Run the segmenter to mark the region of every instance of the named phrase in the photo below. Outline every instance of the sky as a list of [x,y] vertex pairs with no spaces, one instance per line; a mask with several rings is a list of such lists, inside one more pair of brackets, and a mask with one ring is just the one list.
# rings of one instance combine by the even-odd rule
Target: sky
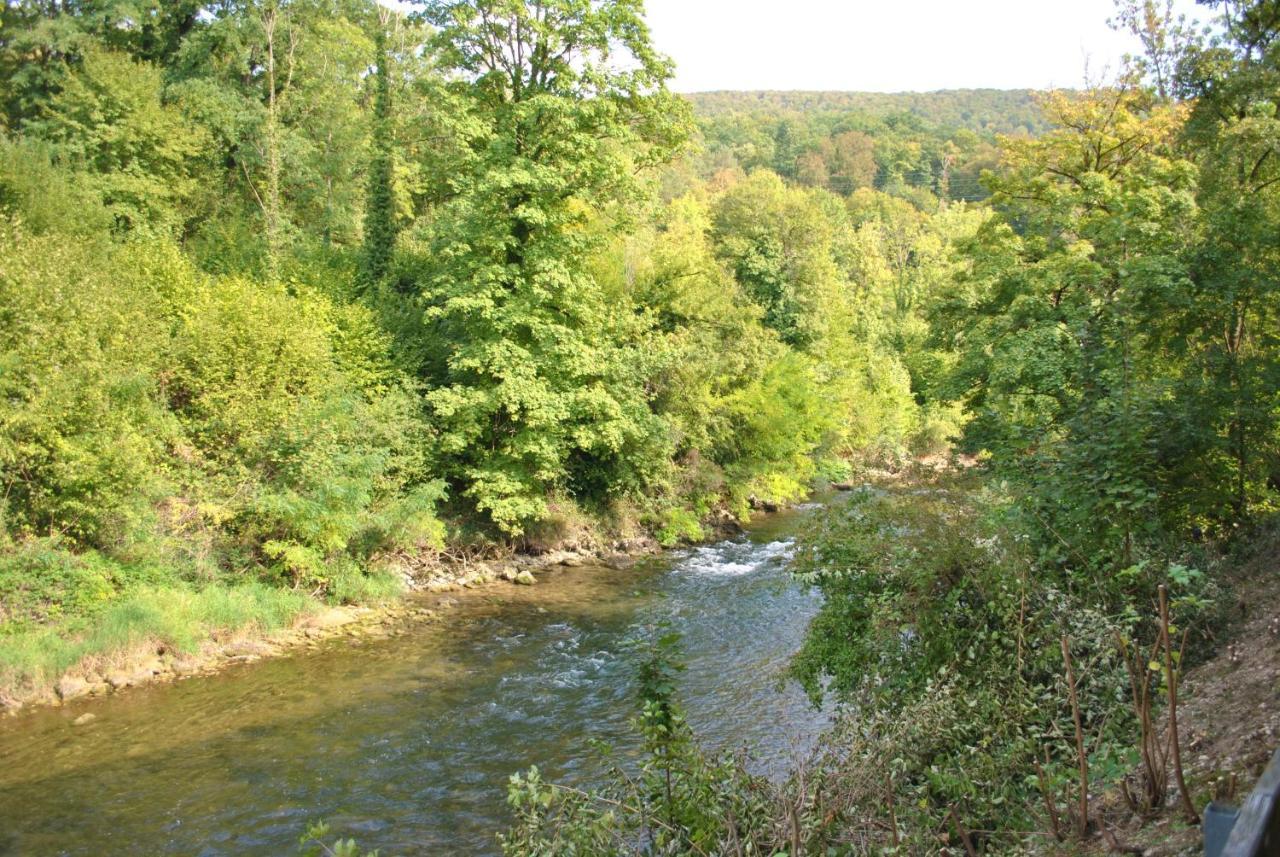
[[[646,0],[647,16],[657,48],[675,59],[678,70],[671,88],[682,93],[713,90],[798,89],[896,92],[978,87],[1021,88],[1077,87],[1084,83],[1087,70],[1092,79],[1116,69],[1122,56],[1138,47],[1130,36],[1110,30],[1106,21],[1114,12],[1113,0]],[[1175,8],[1204,19],[1206,15],[1192,0],[1175,0]]]
[[[1008,88],[1076,87],[1108,67],[1114,72],[1122,55],[1137,48],[1131,37],[1110,30],[1106,22],[1115,10],[1111,0],[784,0],[646,0],[647,14],[656,47],[676,59],[677,73],[672,87],[681,93],[721,89],[803,89],[895,92],[977,87]],[[1196,12],[1192,0],[1184,0],[1174,8]],[[1189,17],[1205,17],[1203,9]]]

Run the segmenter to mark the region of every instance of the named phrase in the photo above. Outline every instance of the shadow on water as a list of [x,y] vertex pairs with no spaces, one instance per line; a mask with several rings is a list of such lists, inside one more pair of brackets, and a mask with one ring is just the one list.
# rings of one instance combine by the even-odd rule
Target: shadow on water
[[682,632],[688,667],[681,691],[695,729],[712,746],[748,746],[766,773],[779,774],[827,722],[781,674],[817,607],[817,597],[789,582],[784,567],[799,515],[787,513],[753,526],[750,538],[666,554],[624,571],[587,568],[548,572],[538,586],[468,597],[442,621],[389,640],[332,643],[317,653],[263,662],[208,678],[142,689],[92,704],[96,720],[80,728],[69,723],[83,708],[44,711],[0,725],[0,855],[201,854],[292,854],[306,822],[325,818],[335,832],[388,854],[494,854],[494,833],[506,827],[505,784],[510,773],[537,764],[550,778],[586,785],[602,770],[588,748],[589,739],[602,739],[624,753],[637,749],[628,723],[634,712],[633,667],[622,644],[646,626],[666,619]]

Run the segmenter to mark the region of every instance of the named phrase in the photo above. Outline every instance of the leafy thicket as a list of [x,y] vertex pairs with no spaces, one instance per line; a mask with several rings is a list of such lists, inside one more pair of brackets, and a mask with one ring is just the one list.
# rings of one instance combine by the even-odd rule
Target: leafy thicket
[[[665,809],[646,792],[609,791],[611,804],[513,783],[521,807],[540,794],[551,812],[523,814],[515,831],[536,848],[599,825],[632,833],[609,853],[661,853],[656,836],[672,836],[684,853],[894,853],[1042,851],[1057,841],[1087,839],[1115,819],[1095,798],[1127,776],[1122,793],[1137,816],[1151,815],[1176,793],[1191,818],[1210,786],[1170,772],[1159,705],[1170,703],[1181,669],[1180,638],[1194,651],[1206,645],[1218,589],[1213,553],[1274,513],[1280,479],[1280,358],[1274,284],[1278,281],[1280,40],[1275,2],[1216,3],[1217,17],[1204,37],[1155,3],[1121,2],[1117,22],[1140,36],[1146,51],[1114,85],[1042,96],[1043,134],[1001,138],[998,164],[985,178],[990,204],[977,211],[946,207],[885,183],[885,141],[848,126],[798,142],[795,123],[743,120],[750,97],[706,96],[704,132],[722,158],[715,181],[728,186],[713,222],[720,258],[761,310],[760,321],[796,352],[864,379],[889,354],[915,407],[896,419],[892,405],[875,413],[879,443],[910,422],[918,450],[955,435],[976,468],[962,475],[928,475],[864,490],[818,514],[798,545],[794,571],[825,597],[792,670],[813,696],[841,704],[842,715],[821,749],[777,789],[729,772],[728,761],[694,753],[671,774],[678,806]],[[751,161],[796,164],[789,183],[757,173],[743,180],[733,169]],[[857,418],[836,423],[832,441],[857,435]],[[845,195],[842,205],[805,186],[832,188]],[[865,343],[879,343],[862,364],[852,358]],[[857,332],[852,341],[830,336],[830,325]],[[823,212],[810,220],[804,194]],[[831,285],[844,272],[855,289]]]
[[[8,405],[0,424],[0,558],[6,634],[29,635],[51,622],[76,637],[104,611],[156,587],[281,586],[342,601],[375,597],[396,587],[383,568],[396,553],[437,549],[445,539],[546,546],[583,520],[597,530],[647,528],[666,544],[705,538],[709,521],[804,496],[814,479],[842,477],[860,460],[896,461],[918,448],[942,449],[960,421],[927,385],[922,297],[942,288],[958,245],[983,219],[960,208],[939,220],[867,188],[850,198],[788,182],[766,169],[709,182],[690,177],[693,127],[688,104],[666,90],[672,63],[653,49],[638,2],[424,2],[399,15],[370,0],[249,0],[219,4],[118,1],[54,4],[23,1],[0,9],[0,78],[4,83],[0,179],[0,383]],[[27,678],[54,668],[32,664],[29,645],[10,671]]]
[[264,580],[346,599],[368,593],[363,566],[376,551],[438,543],[442,531],[431,510],[441,490],[424,469],[426,430],[414,390],[391,371],[386,338],[367,309],[335,303],[304,283],[271,286],[240,277],[203,275],[166,242],[115,244],[101,238],[70,242],[61,234],[32,235],[19,224],[4,228],[6,253],[0,268],[3,322],[0,326],[0,382],[7,405],[0,427],[4,541],[0,570],[6,632],[17,633],[49,619],[90,617],[141,587],[163,585],[199,589],[214,584],[237,586]]
[[[970,476],[924,479],[910,488],[867,489],[817,518],[804,538],[794,571],[824,594],[824,603],[792,668],[815,699],[829,695],[851,707],[831,738],[833,778],[849,784],[847,824],[880,840],[884,812],[873,804],[890,796],[897,803],[901,837],[914,848],[929,849],[952,811],[963,827],[995,851],[1019,844],[1027,832],[1045,828],[1043,792],[1066,811],[1078,761],[1070,683],[1073,677],[1093,785],[1113,783],[1136,763],[1137,731],[1122,640],[1148,645],[1158,635],[1151,601],[1135,597],[1122,608],[1098,601],[1095,588],[1079,586],[1078,577],[1038,562],[1017,510],[1018,495],[982,488]],[[1175,562],[1117,574],[1112,586],[1139,590],[1156,583],[1167,586],[1180,625],[1201,633],[1213,585],[1203,573]]]

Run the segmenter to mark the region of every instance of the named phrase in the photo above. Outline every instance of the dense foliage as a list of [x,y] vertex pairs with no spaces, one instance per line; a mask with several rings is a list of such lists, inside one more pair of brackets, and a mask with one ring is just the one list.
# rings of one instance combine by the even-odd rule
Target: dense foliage
[[[670,657],[659,654],[643,672],[647,763],[604,802],[524,777],[513,783],[512,853],[695,852],[881,847],[884,827],[868,808],[894,794],[906,847],[932,848],[940,830],[985,831],[980,847],[1003,846],[1037,825],[1036,790],[1068,782],[1073,750],[1064,724],[1077,715],[1095,737],[1094,770],[1120,770],[1128,676],[1114,640],[1151,641],[1157,587],[1171,591],[1180,622],[1199,620],[1213,591],[1202,543],[1230,538],[1275,509],[1280,473],[1280,243],[1280,30],[1275,0],[1222,1],[1207,35],[1138,0],[1120,2],[1118,18],[1147,48],[1118,81],[1079,92],[898,95],[669,93],[672,62],[653,47],[639,0],[418,0],[406,16],[370,0],[11,0],[0,7],[0,641],[0,694],[39,686],[93,653],[154,643],[186,648],[221,628],[283,624],[319,599],[361,602],[396,590],[392,558],[457,544],[543,548],[583,520],[599,539],[643,525],[666,545],[705,538],[711,521],[802,498],[817,482],[962,451],[984,476],[909,492],[864,493],[822,517],[800,548],[798,572],[826,596],[795,669],[808,688],[855,711],[811,769],[778,788],[699,751],[679,712]],[[1064,680],[1063,648],[1081,664],[1081,681]]]
[[983,200],[988,195],[980,180],[981,171],[997,164],[997,135],[1033,136],[1046,128],[1045,118],[1033,93],[1026,91],[959,90],[928,93],[757,92],[716,92],[691,95],[704,148],[689,166],[705,179],[732,170],[770,169],[800,184],[847,196],[862,188],[872,188],[911,200],[922,208],[934,211],[939,200]]
[[[591,521],[600,535],[645,526],[666,544],[703,538],[710,520],[801,497],[816,477],[841,478],[857,460],[896,461],[918,448],[940,449],[957,425],[957,412],[929,390],[922,297],[944,286],[957,244],[976,230],[982,216],[956,208],[939,218],[866,187],[850,197],[793,184],[766,169],[703,181],[694,166],[696,127],[687,103],[666,90],[672,63],[653,49],[638,2],[421,2],[406,17],[369,0],[247,0],[229,3],[23,2],[0,9],[1,148],[0,379],[8,405],[0,427],[0,580],[4,583],[5,683],[35,686],[70,664],[32,654],[31,634],[82,639],[101,613],[159,587],[193,592],[264,584],[340,601],[373,598],[396,589],[388,558],[457,541],[551,546],[569,522]],[[851,169],[870,170],[864,139],[838,138]]]
[[[779,218],[797,231],[776,230],[761,173],[730,184],[751,224],[721,246],[736,278],[763,309],[763,322],[801,353],[846,311],[861,342],[880,340],[897,357],[917,406],[913,419],[946,414],[967,472],[940,476],[924,468],[865,488],[819,514],[800,542],[793,571],[825,597],[792,670],[815,699],[834,700],[843,712],[824,747],[779,788],[728,773],[730,760],[695,755],[676,772],[676,783],[709,791],[687,799],[714,816],[690,821],[646,803],[647,793],[610,792],[613,808],[644,809],[692,838],[682,853],[930,853],[960,844],[970,853],[1038,852],[1103,833],[1118,807],[1099,808],[1097,795],[1124,780],[1116,798],[1141,818],[1179,800],[1191,819],[1211,788],[1168,771],[1171,733],[1151,711],[1173,700],[1183,655],[1206,646],[1220,591],[1214,551],[1246,538],[1275,508],[1280,477],[1280,331],[1274,311],[1280,192],[1276,164],[1280,10],[1270,1],[1221,3],[1206,35],[1154,2],[1120,2],[1116,24],[1131,29],[1147,49],[1114,84],[1039,98],[1046,126],[1040,134],[1002,137],[998,165],[984,178],[990,204],[975,212],[949,210],[885,181],[884,143],[842,128],[808,137],[785,192],[827,186],[843,193],[855,240],[833,258],[857,260],[857,249],[875,245],[885,287],[871,329],[857,321],[878,299],[857,293],[844,305],[820,298],[828,271],[807,252],[830,235],[831,216],[807,223],[798,209]],[[707,95],[705,132],[715,151],[792,163],[796,126],[744,118],[751,96]],[[600,805],[576,796],[574,814],[523,816],[517,831],[528,837],[536,819],[566,842],[581,818],[601,824]],[[876,281],[864,259],[853,264],[856,285]],[[652,821],[632,828],[631,846],[660,827]],[[835,175],[891,194],[836,187]],[[804,312],[810,299],[831,307],[815,318]],[[882,412],[875,421],[882,439],[894,421]],[[617,853],[665,853],[644,843]],[[513,784],[513,799],[530,797],[524,780]]]
[[[1035,831],[1086,837],[1107,823],[1080,795],[1087,775],[1094,793],[1125,776],[1135,812],[1159,811],[1132,798],[1151,769],[1144,706],[1152,685],[1165,703],[1180,665],[1157,605],[1167,592],[1177,629],[1193,650],[1204,647],[1216,589],[1212,548],[1246,534],[1275,509],[1280,443],[1277,333],[1269,249],[1280,220],[1273,174],[1277,11],[1272,2],[1213,4],[1221,13],[1206,40],[1154,3],[1119,3],[1119,22],[1134,29],[1148,51],[1116,85],[1041,100],[1050,129],[1034,139],[1006,138],[999,168],[988,177],[992,213],[964,243],[951,286],[927,306],[928,342],[946,357],[933,365],[934,396],[963,403],[967,421],[958,444],[987,462],[985,488],[948,481],[921,489],[868,492],[820,517],[797,558],[797,572],[826,596],[794,669],[813,694],[831,694],[851,708],[838,732],[846,781],[890,784],[862,790],[863,801],[890,794],[912,848],[935,848],[941,831],[981,849],[1037,849]],[[1203,805],[1209,785],[1182,782],[1175,787],[1187,807]],[[1151,793],[1165,794],[1165,771],[1161,766]],[[1167,656],[1148,660],[1164,635]]]

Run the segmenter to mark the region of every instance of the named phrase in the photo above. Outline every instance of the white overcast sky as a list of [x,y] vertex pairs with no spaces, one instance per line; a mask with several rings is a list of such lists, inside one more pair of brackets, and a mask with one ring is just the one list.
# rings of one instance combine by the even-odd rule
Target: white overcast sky
[[[1112,31],[1106,24],[1114,9],[1112,0],[646,0],[647,16],[657,48],[676,59],[677,73],[673,88],[682,93],[722,89],[798,89],[872,91],[920,91],[972,87],[1019,88],[1074,87],[1083,84],[1086,66],[1093,77],[1116,67],[1123,53],[1137,49],[1130,37]],[[1207,18],[1207,11],[1190,0],[1177,0],[1177,7],[1193,17]]]

